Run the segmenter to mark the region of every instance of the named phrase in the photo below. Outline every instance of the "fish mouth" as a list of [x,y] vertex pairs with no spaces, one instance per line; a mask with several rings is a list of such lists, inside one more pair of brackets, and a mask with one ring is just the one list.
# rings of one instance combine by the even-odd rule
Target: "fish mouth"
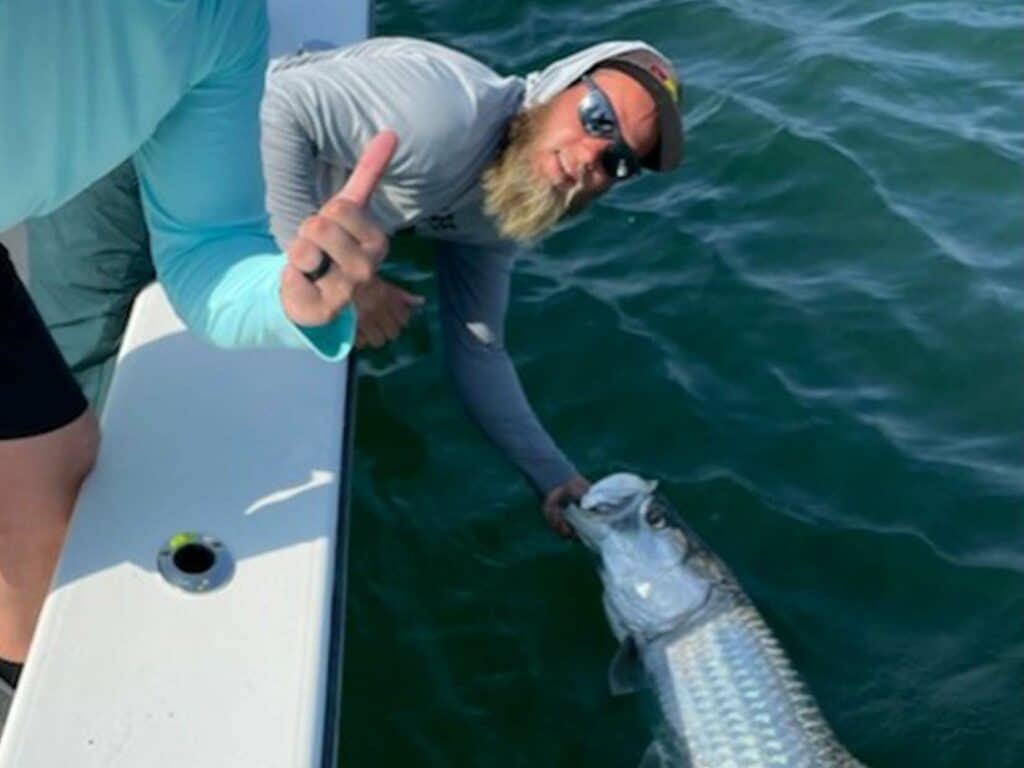
[[636,475],[628,473],[617,473],[604,478],[593,485],[580,500],[580,508],[605,520],[622,513],[634,510],[640,504],[652,497],[658,485],[657,481],[648,481]]
[[602,541],[614,531],[614,522],[622,515],[613,513],[610,517],[591,509],[584,509],[576,503],[570,503],[564,510],[565,517],[575,532],[586,546],[596,552],[600,550]]
[[607,503],[601,503],[589,507],[581,505],[580,509],[585,513],[606,522],[612,521],[629,513],[632,509],[633,505],[618,505]]

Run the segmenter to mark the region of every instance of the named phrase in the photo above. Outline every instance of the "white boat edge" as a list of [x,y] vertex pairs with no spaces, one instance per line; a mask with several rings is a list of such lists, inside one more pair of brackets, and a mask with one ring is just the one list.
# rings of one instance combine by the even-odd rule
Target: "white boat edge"
[[[96,469],[84,487],[0,745],[0,768],[49,768],[56,765],[167,768],[177,765],[318,768],[337,766],[344,622],[354,365],[325,363],[302,351],[217,351],[191,336],[171,309],[161,288],[149,286],[135,303],[103,416],[104,439]],[[372,4],[323,0],[270,0],[271,56],[293,51],[306,42],[342,44],[363,40],[372,32]],[[165,580],[157,561],[170,538],[193,531],[211,536],[235,562],[226,585],[191,594]],[[21,271],[26,267],[21,228],[0,234]]]

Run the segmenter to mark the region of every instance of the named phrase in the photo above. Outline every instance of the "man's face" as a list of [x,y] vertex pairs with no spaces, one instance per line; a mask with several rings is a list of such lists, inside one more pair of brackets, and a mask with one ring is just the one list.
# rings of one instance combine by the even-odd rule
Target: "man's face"
[[[494,217],[503,236],[522,241],[534,240],[544,234],[566,214],[578,211],[609,188],[613,182],[601,163],[601,154],[614,143],[612,138],[589,135],[579,117],[579,104],[587,92],[587,86],[581,82],[567,89],[550,101],[520,114],[512,123],[509,145],[484,173],[486,211]],[[654,149],[658,138],[656,106],[650,94],[630,76],[616,70],[600,69],[592,75],[593,81],[607,96],[613,107],[620,134],[639,159]]]
[[[579,117],[578,108],[587,91],[584,83],[577,83],[554,98],[536,136],[531,161],[535,177],[558,190],[566,192],[578,188],[573,200],[573,207],[581,207],[606,191],[615,180],[608,175],[601,162],[601,155],[613,142],[610,138],[588,135]],[[642,158],[655,148],[658,135],[656,106],[652,97],[635,79],[620,71],[611,69],[600,69],[592,75],[593,80],[609,99],[614,110],[620,133],[637,158]]]

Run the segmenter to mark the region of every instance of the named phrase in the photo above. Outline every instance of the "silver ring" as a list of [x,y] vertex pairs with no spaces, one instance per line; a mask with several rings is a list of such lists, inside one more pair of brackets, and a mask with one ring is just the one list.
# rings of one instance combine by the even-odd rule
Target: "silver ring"
[[333,262],[325,252],[321,251],[321,260],[317,267],[310,271],[303,271],[303,275],[312,283],[316,282],[329,272]]

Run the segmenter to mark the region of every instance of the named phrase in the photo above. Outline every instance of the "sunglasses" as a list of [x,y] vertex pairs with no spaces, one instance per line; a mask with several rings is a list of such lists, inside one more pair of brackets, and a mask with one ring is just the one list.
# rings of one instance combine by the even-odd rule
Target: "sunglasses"
[[603,168],[610,178],[622,180],[632,177],[641,170],[641,163],[622,136],[614,109],[608,97],[593,80],[590,76],[584,75],[582,81],[588,90],[578,105],[578,115],[584,131],[589,135],[612,140],[602,153],[600,159]]

